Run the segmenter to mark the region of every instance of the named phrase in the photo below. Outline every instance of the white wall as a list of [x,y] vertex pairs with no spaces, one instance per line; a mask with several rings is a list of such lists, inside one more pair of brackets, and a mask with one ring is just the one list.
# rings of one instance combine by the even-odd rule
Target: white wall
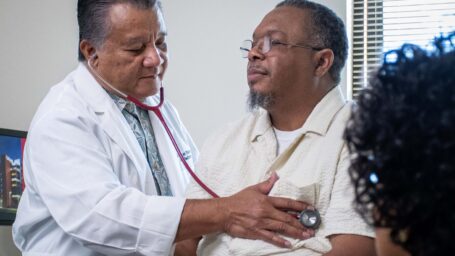
[[[277,4],[280,0],[233,0],[229,1],[221,0],[200,0],[196,1],[178,0],[162,0],[169,34],[168,40],[170,52],[170,62],[165,82],[167,94],[179,111],[185,124],[193,136],[197,144],[201,146],[207,134],[224,125],[228,122],[236,120],[247,112],[246,103],[248,89],[246,78],[246,60],[241,58],[239,48],[241,42],[246,39],[250,39],[255,28],[259,23],[264,15]],[[325,0],[319,2],[325,4],[331,8],[345,21],[346,7],[344,0]],[[345,70],[340,84],[345,88],[346,80]]]
[[[76,0],[42,0],[38,1],[18,0],[0,0],[0,126],[0,127],[23,130],[27,130],[32,117],[39,103],[46,93],[51,85],[62,79],[77,63],[77,41]],[[13,245],[11,238],[11,228],[7,226],[0,226],[0,256],[9,256],[20,255]]]
[[[250,38],[255,27],[266,13],[279,1],[275,0],[199,0],[195,1],[181,0],[162,0],[169,33],[170,65],[165,81],[166,93],[179,110],[181,117],[200,147],[207,135],[228,122],[238,119],[247,112],[245,103],[247,94],[246,73],[246,61],[240,57],[238,48],[241,41]],[[51,86],[59,81],[77,65],[77,43],[76,0],[43,0],[37,1],[15,0],[0,0],[0,128],[27,130],[33,115],[39,103]],[[15,255],[9,227],[0,227],[0,256]],[[330,7],[346,21],[346,5],[344,0],[319,0]],[[346,83],[345,74],[341,82],[344,88]]]
[[37,1],[15,0],[0,0],[0,31],[1,35],[0,46],[0,93],[1,97],[0,104],[0,127],[24,130],[28,129],[29,124],[37,106],[48,90],[50,86],[63,78],[77,63],[77,39],[76,0],[43,0]]

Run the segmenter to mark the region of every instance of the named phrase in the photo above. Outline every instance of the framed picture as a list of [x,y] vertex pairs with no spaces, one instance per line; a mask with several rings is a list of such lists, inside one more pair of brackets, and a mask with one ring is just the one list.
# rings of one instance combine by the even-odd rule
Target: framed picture
[[22,162],[23,156],[23,151],[27,133],[23,131],[20,131],[0,128],[0,225],[11,225],[14,221],[18,204],[24,188],[23,171],[23,166]]

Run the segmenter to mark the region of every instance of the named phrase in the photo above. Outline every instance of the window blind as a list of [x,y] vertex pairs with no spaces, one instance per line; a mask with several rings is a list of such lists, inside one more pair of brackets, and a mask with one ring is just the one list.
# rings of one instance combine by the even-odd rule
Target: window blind
[[404,43],[413,43],[425,48],[431,47],[430,43],[436,36],[443,35],[455,30],[455,0],[353,0],[352,13],[352,82],[352,97],[355,99],[359,91],[367,84],[372,72],[376,71],[382,61],[382,57],[383,53],[399,47]]

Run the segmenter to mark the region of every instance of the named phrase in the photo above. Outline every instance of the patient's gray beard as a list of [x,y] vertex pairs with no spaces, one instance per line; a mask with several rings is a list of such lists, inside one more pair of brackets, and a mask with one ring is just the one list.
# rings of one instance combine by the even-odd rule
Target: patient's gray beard
[[265,109],[267,109],[273,105],[274,103],[274,98],[272,94],[271,93],[265,94],[260,93],[252,90],[250,90],[248,97],[248,102],[249,110],[251,111],[255,110],[259,107],[261,107]]

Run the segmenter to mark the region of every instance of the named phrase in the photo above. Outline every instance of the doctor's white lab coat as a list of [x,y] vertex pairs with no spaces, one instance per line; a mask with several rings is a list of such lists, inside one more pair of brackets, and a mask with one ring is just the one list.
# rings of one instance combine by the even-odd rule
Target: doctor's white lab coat
[[[24,172],[26,187],[21,199],[16,220],[13,226],[13,236],[15,243],[25,256],[46,255],[71,256],[114,255],[169,255],[171,250],[185,200],[183,194],[190,177],[178,157],[162,125],[153,113],[149,112],[161,156],[175,197],[156,197],[156,188],[150,168],[137,140],[119,109],[82,63],[71,73],[60,83],[52,88],[41,104],[32,122],[25,147]],[[165,102],[161,110],[183,154],[191,167],[198,156],[198,151],[174,108],[169,102]],[[148,103],[152,105],[158,104],[158,99],[154,96],[147,99]]]

